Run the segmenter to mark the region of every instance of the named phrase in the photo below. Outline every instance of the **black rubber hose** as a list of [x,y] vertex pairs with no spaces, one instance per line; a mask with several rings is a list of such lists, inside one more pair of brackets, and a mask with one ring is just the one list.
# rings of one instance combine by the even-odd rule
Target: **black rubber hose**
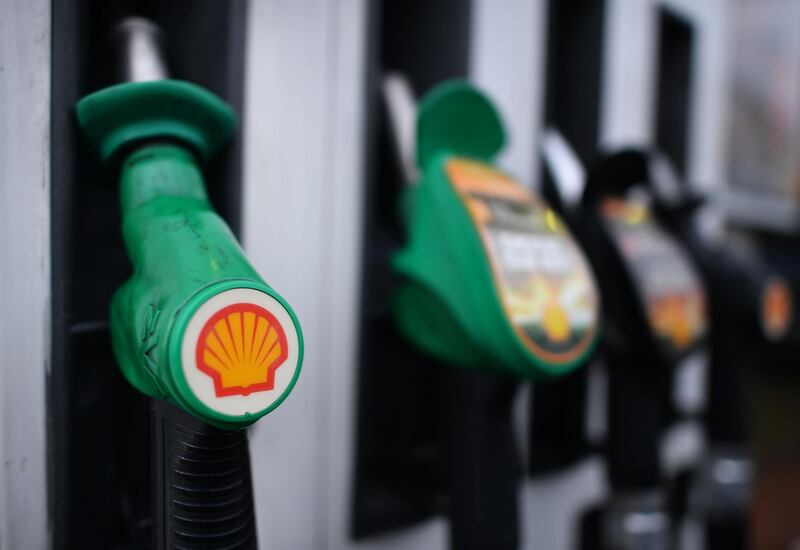
[[248,441],[246,430],[226,431],[207,425],[180,409],[160,400],[153,400],[152,414],[153,430],[153,537],[155,550],[244,549],[256,549],[257,543]]
[[533,477],[551,475],[569,468],[588,455],[590,451],[590,445],[586,435],[586,411],[589,370],[588,365],[556,380],[534,385],[530,414],[529,452],[528,471]]
[[741,362],[741,357],[732,357],[737,349],[741,355],[748,352],[738,349],[735,343],[727,343],[730,352],[715,350],[719,355],[713,356],[709,371],[709,391],[706,415],[707,419],[706,424],[707,436],[711,445],[747,446],[749,437],[749,406],[747,384],[747,369]]
[[450,428],[448,432],[450,494],[449,513],[452,550],[517,550],[519,545],[518,484],[520,473],[520,463],[515,444],[512,426],[512,406],[520,381],[488,373],[457,368],[452,368],[449,377],[451,383],[446,385]]
[[[709,373],[709,396],[706,427],[710,448],[733,448],[746,449],[749,442],[749,403],[747,397],[747,370],[740,357],[733,357],[737,347],[728,342],[727,346],[719,346],[710,366]],[[723,517],[708,517],[705,523],[705,549],[710,550],[745,550],[748,546],[748,525],[747,508],[731,511]]]
[[663,429],[665,408],[663,386],[669,383],[668,372],[643,360],[609,356],[608,369],[608,409],[607,466],[612,493],[643,489],[656,489],[661,483],[659,444]]
[[708,522],[705,527],[705,546],[706,550],[745,550],[749,547],[748,532],[746,521],[730,521],[728,522]]

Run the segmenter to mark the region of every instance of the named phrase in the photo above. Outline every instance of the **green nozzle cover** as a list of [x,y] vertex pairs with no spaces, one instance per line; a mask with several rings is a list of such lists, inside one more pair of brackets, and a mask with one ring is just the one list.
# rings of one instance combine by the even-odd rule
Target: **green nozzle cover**
[[506,140],[502,122],[498,113],[487,97],[468,83],[460,81],[451,81],[442,84],[429,92],[420,102],[417,129],[417,162],[422,167],[427,166],[437,153],[444,151],[468,157],[480,159],[490,162],[503,147]]
[[597,343],[599,300],[588,264],[557,214],[525,187],[489,164],[505,143],[502,121],[488,98],[465,82],[448,82],[436,88],[420,101],[417,156],[422,172],[421,182],[407,189],[403,201],[408,237],[407,245],[395,256],[393,266],[403,281],[396,293],[394,303],[395,320],[401,332],[421,349],[445,361],[464,366],[482,368],[533,379],[544,378],[565,373],[582,364]]
[[236,127],[236,115],[231,106],[209,91],[192,83],[178,80],[159,80],[154,81],[122,83],[100,90],[81,99],[76,108],[79,125],[87,137],[97,149],[104,160],[108,160],[127,145],[160,138],[167,138],[179,141],[189,146],[205,161],[230,139]]

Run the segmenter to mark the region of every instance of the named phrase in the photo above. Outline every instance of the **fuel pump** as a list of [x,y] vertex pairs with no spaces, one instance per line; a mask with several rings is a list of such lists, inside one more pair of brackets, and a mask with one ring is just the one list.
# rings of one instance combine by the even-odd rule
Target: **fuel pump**
[[432,356],[454,366],[447,390],[452,415],[450,429],[450,495],[451,545],[457,549],[512,549],[518,547],[516,478],[518,466],[511,427],[511,403],[521,380],[549,380],[579,368],[591,353],[597,339],[599,302],[590,269],[559,216],[539,197],[491,164],[505,143],[505,133],[497,111],[483,94],[464,82],[452,81],[437,86],[420,100],[414,139],[412,116],[417,110],[409,86],[397,75],[388,75],[384,84],[407,181],[401,204],[407,231],[407,244],[394,256],[394,269],[399,279],[394,301],[395,323],[410,343]]
[[545,147],[545,159],[554,177],[562,180],[556,190],[569,209],[568,217],[595,270],[604,299],[605,323],[603,350],[608,372],[608,432],[605,446],[611,497],[601,517],[601,547],[610,550],[643,549],[666,549],[672,545],[672,528],[669,515],[667,494],[660,467],[659,444],[669,408],[669,392],[675,367],[705,342],[708,330],[705,288],[690,256],[657,218],[652,193],[641,181],[628,179],[604,159],[590,169],[585,182],[565,177],[578,162],[563,139],[557,147]]
[[781,275],[755,258],[731,247],[723,247],[714,243],[699,230],[699,219],[704,201],[679,180],[669,161],[657,151],[630,149],[615,154],[609,161],[619,164],[618,174],[632,181],[645,182],[652,191],[656,213],[673,235],[683,243],[699,267],[706,284],[711,315],[709,384],[705,426],[709,450],[694,476],[694,482],[689,494],[689,512],[705,522],[705,547],[710,550],[746,548],[748,539],[747,516],[753,469],[749,451],[749,406],[747,396],[747,375],[750,367],[755,366],[768,347],[786,341],[794,327],[793,297],[789,284]]
[[200,165],[215,155],[236,130],[236,116],[231,107],[212,93],[189,82],[168,79],[160,45],[160,31],[150,20],[128,17],[114,30],[124,81],[86,96],[77,104],[77,120],[85,136],[111,170],[119,170],[122,232],[134,273],[114,295],[110,315],[113,350],[123,375],[134,388],[154,399],[153,537],[157,548],[194,547],[256,547],[256,540],[246,427],[276,408],[290,393],[299,375],[303,354],[302,333],[297,318],[285,300],[261,278],[247,260],[233,233],[209,204]]

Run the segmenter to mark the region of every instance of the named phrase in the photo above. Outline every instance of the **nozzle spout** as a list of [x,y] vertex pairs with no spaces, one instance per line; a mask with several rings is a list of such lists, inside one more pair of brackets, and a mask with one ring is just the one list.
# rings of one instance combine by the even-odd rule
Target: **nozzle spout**
[[168,71],[163,52],[163,38],[161,30],[156,24],[146,18],[138,17],[129,17],[122,20],[113,31],[112,39],[118,59],[119,81],[124,82],[137,82],[161,80],[168,78]]

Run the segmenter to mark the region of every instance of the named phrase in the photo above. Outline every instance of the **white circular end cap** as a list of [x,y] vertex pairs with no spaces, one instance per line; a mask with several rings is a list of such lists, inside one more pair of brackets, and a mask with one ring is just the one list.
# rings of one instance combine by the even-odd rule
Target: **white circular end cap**
[[265,292],[247,288],[237,288],[221,292],[202,304],[189,320],[181,346],[182,371],[189,388],[201,403],[215,412],[235,417],[258,413],[272,406],[291,389],[300,360],[299,337],[292,316],[280,302]]

